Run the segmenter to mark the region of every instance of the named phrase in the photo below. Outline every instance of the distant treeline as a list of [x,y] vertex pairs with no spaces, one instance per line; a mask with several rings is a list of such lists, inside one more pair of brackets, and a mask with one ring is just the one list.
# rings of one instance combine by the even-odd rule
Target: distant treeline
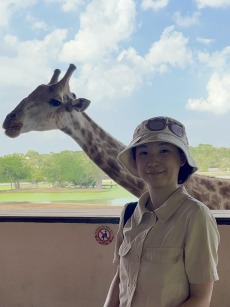
[[59,153],[41,154],[30,149],[26,154],[11,154],[0,158],[0,182],[10,182],[16,188],[20,188],[20,182],[27,181],[36,183],[41,182],[47,182],[55,186],[64,187],[70,185],[77,187],[94,187],[101,184],[102,178],[105,178],[105,174],[93,163],[83,151],[63,151]]
[[196,161],[199,168],[199,171],[203,171],[204,172],[209,170],[210,169],[214,168],[218,169],[222,171],[226,171],[230,170],[230,148],[222,147],[215,147],[211,145],[207,144],[200,144],[199,146],[195,147],[190,147],[193,156]]
[[[88,157],[83,151],[63,151],[59,153],[41,154],[30,149],[26,154],[10,154],[0,158],[0,182],[9,182],[16,188],[20,188],[20,182],[27,181],[36,183],[39,182],[47,182],[55,186],[59,186],[63,187],[69,185],[77,187],[100,187],[102,181],[106,176]],[[214,168],[224,171],[230,170],[230,148],[220,147],[217,148],[207,144],[202,144],[197,147],[190,147],[192,153],[198,165],[200,171],[204,172]]]

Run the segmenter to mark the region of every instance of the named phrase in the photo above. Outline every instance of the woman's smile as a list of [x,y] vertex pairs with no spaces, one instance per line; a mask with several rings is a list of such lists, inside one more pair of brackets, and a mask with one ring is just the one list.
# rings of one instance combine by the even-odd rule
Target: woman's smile
[[161,175],[165,173],[165,171],[161,170],[155,170],[147,169],[146,172],[146,174],[155,175],[153,176]]

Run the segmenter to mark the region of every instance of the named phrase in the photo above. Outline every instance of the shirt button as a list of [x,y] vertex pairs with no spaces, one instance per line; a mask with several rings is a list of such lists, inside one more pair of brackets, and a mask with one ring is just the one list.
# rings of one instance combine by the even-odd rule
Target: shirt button
[[135,261],[138,262],[139,260],[139,256],[136,255],[135,257]]

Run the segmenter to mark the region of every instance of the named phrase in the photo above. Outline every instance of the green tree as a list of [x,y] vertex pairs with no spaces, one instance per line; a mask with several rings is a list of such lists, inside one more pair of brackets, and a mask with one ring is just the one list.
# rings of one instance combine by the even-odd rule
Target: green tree
[[43,162],[42,155],[39,155],[39,153],[33,150],[29,150],[25,155],[25,158],[27,163],[29,167],[33,170],[31,175],[31,179],[33,183],[37,183],[45,180],[42,172]]
[[53,186],[64,186],[71,183],[75,186],[86,187],[95,186],[97,182],[99,177],[101,178],[102,171],[92,162],[84,152],[80,151],[75,152],[71,151],[64,151],[60,153],[54,153],[44,156],[43,157],[43,162],[42,173],[48,182],[52,183]]
[[0,159],[0,176],[7,181],[11,183],[11,188],[14,183],[15,188],[18,189],[20,188],[20,181],[25,180],[29,180],[31,177],[31,169],[27,164],[24,156],[20,154],[11,154],[13,155],[8,155],[1,158]]
[[55,184],[59,183],[61,179],[61,171],[60,171],[58,163],[56,163],[56,159],[55,154],[50,154],[48,155],[43,155],[43,160],[42,173],[44,177],[45,181],[49,182],[50,183],[54,186],[55,186]]
[[78,163],[80,163],[83,168],[85,176],[86,179],[87,177],[87,181],[85,182],[85,186],[97,186],[99,189],[101,186],[102,178],[104,178],[106,176],[104,172],[87,156],[84,152],[80,151],[76,153],[78,157]]

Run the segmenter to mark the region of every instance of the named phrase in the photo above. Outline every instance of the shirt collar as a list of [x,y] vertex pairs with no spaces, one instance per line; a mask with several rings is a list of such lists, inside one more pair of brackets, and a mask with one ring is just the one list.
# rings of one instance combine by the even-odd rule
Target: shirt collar
[[142,194],[138,202],[138,204],[136,210],[134,212],[134,217],[137,222],[138,225],[141,222],[143,214],[147,212],[151,212],[146,208],[146,204],[150,197],[149,192],[144,192],[146,193]]
[[184,202],[189,196],[189,195],[184,187],[182,186],[183,187],[179,187],[169,198],[164,204],[154,211],[158,218],[162,223],[165,223],[181,206]]
[[138,224],[141,222],[142,217],[144,213],[149,212],[156,214],[157,218],[163,223],[165,223],[180,207],[189,196],[189,195],[183,185],[174,192],[164,204],[157,209],[152,212],[146,208],[146,204],[150,197],[149,192],[145,192],[140,198],[136,209],[134,212],[134,217]]

